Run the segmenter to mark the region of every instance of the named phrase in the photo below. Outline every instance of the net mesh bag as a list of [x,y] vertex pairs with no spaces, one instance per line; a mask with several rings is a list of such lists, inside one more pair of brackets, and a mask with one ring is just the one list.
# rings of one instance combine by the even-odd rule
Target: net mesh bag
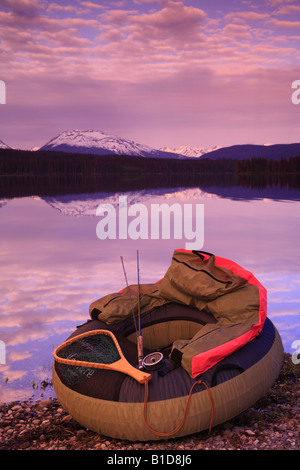
[[[65,384],[71,386],[78,384],[91,377],[97,368],[93,367],[93,364],[110,364],[114,363],[120,359],[120,354],[112,338],[109,336],[102,333],[92,334],[94,335],[85,336],[66,344],[62,348],[57,351],[57,358],[66,359],[70,363],[64,363],[56,361],[57,368]],[[80,365],[81,362],[89,363],[91,365]]]

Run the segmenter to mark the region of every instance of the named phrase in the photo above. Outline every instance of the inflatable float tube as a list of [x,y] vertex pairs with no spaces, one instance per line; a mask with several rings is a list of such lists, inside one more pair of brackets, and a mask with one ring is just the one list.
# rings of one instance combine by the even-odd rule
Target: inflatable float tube
[[[192,378],[183,367],[177,366],[169,357],[170,347],[177,338],[191,338],[204,324],[217,322],[213,316],[204,311],[175,303],[168,303],[162,306],[151,309],[142,316],[141,322],[145,356],[154,351],[161,354],[164,359],[151,359],[148,372],[152,375],[145,394],[146,386],[125,373],[111,370],[78,367],[70,373],[67,366],[55,361],[53,368],[53,384],[58,399],[67,412],[81,425],[97,433],[116,438],[134,441],[144,441],[175,438],[199,432],[227,421],[250,407],[268,391],[277,378],[281,368],[283,357],[283,349],[281,339],[272,322],[267,317],[261,331],[255,338],[204,372],[200,377]],[[126,359],[134,367],[138,367],[136,339],[133,321],[129,320],[107,324],[95,318],[78,327],[68,339],[100,330],[109,331],[115,336]]]

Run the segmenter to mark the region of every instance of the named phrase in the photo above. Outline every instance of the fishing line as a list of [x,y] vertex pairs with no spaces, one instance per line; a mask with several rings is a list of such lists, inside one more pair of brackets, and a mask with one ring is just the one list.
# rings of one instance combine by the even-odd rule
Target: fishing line
[[139,252],[137,249],[137,270],[138,290],[138,309],[139,329],[139,334],[137,343],[138,349],[139,369],[143,369],[143,341],[141,329],[141,318],[140,297],[140,290],[139,269]]

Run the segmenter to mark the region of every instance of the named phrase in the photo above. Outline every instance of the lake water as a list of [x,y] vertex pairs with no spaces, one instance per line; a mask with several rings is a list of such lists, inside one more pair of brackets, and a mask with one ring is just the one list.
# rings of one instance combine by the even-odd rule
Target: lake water
[[[300,247],[299,240],[300,218],[300,191],[269,187],[260,191],[241,187],[188,188],[161,189],[123,193],[100,193],[42,197],[37,196],[2,199],[0,204],[0,401],[6,402],[43,396],[55,396],[52,386],[42,390],[40,383],[44,380],[51,379],[54,348],[65,340],[74,329],[89,318],[88,308],[91,302],[107,294],[122,289],[125,284],[120,256],[124,257],[129,283],[136,283],[136,251],[139,250],[141,283],[155,282],[163,276],[170,264],[173,252],[177,248],[186,248],[193,233],[199,237],[195,241],[203,243],[202,249],[233,260],[254,274],[268,290],[268,315],[279,331],[286,352],[293,352],[293,342],[300,339]],[[155,240],[155,227],[151,230],[151,209],[164,203],[169,207],[176,203],[182,216],[176,240],[171,223],[169,239],[163,239],[162,231]],[[110,217],[111,225],[107,226],[113,232],[116,221],[116,239],[109,238],[102,240],[96,235],[104,228],[98,223],[105,218],[97,214],[97,208],[110,203],[109,209],[115,208],[115,221]],[[145,239],[134,239],[141,230]],[[127,201],[127,206],[119,206],[120,201]],[[125,218],[119,220],[120,210]]]

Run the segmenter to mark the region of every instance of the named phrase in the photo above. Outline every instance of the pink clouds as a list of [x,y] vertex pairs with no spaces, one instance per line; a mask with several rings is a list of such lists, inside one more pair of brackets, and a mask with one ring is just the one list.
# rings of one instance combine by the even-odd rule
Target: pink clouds
[[223,34],[233,39],[238,39],[236,40],[245,39],[249,39],[251,38],[251,34],[248,27],[246,25],[232,24],[228,24],[224,27],[223,32]]
[[81,1],[81,5],[89,9],[103,10],[105,7],[102,5],[94,2],[88,1]]
[[157,31],[165,31],[174,36],[179,31],[180,33],[189,31],[199,27],[203,22],[206,16],[204,11],[198,8],[184,6],[183,2],[168,2],[167,6],[158,12],[136,16],[133,18],[134,24],[141,24],[147,27],[153,28]]
[[299,31],[300,25],[300,21],[296,21],[282,20],[272,19],[271,21],[273,25],[279,28],[294,29],[298,29]]
[[285,15],[293,13],[296,13],[300,11],[300,5],[296,5],[286,4],[284,5],[280,5],[278,9],[273,13],[276,15]]
[[[133,9],[122,9],[102,8],[96,9],[92,2],[64,6],[56,3],[50,4],[47,10],[49,17],[44,13],[34,16],[20,16],[13,11],[0,12],[0,24],[2,24],[2,44],[5,52],[17,52],[25,54],[27,63],[37,59],[36,52],[42,51],[50,56],[60,67],[63,59],[66,68],[69,63],[79,63],[81,58],[89,56],[89,70],[102,71],[102,79],[111,72],[124,76],[122,66],[126,67],[126,76],[130,79],[144,79],[143,71],[144,65],[148,70],[154,67],[156,72],[170,70],[177,71],[194,64],[212,66],[219,63],[221,55],[226,62],[231,58],[238,57],[240,62],[261,63],[258,47],[256,56],[252,53],[254,41],[257,46],[260,37],[265,49],[273,43],[272,31],[264,28],[261,24],[270,22],[268,13],[241,11],[224,14],[225,24],[221,25],[220,20],[210,18],[207,12],[193,6],[185,6],[183,2],[167,1],[156,11],[139,12]],[[282,21],[273,18],[272,24],[277,27],[294,27],[300,22]],[[84,15],[78,16],[83,6],[97,11],[96,16]],[[51,10],[64,12],[67,16],[56,18],[50,16]],[[21,1],[16,4],[25,6],[27,0]],[[5,6],[15,2],[7,0]],[[289,55],[293,48],[289,47]],[[35,6],[40,6],[36,1]]]
[[[101,124],[103,129],[115,133],[123,130],[128,137],[138,140],[139,135],[147,135],[150,126],[153,135],[163,133],[163,122],[165,131],[172,137],[171,123],[174,119],[174,110],[184,116],[185,130],[202,126],[202,121],[195,122],[199,107],[209,115],[218,110],[219,103],[222,102],[230,115],[233,108],[238,112],[235,102],[236,91],[232,87],[239,81],[249,87],[249,76],[254,77],[257,88],[257,107],[261,98],[259,78],[264,71],[274,67],[268,76],[271,86],[276,86],[276,77],[286,73],[286,89],[280,91],[273,101],[285,95],[289,82],[299,78],[290,74],[298,62],[299,38],[294,34],[300,23],[299,6],[293,1],[279,3],[275,0],[260,2],[241,2],[236,10],[236,3],[229,1],[214,9],[210,2],[190,2],[163,0],[152,2],[145,0],[106,2],[76,1],[68,4],[54,2],[47,5],[41,1],[20,0],[3,0],[0,21],[1,52],[0,57],[1,77],[7,84],[8,105],[0,110],[6,114],[0,137],[12,144],[13,124],[23,127],[17,134],[30,134],[29,126],[35,130],[44,122],[49,126],[49,118],[63,128],[56,128],[53,134],[73,125],[86,128],[89,122],[94,129]],[[31,121],[22,122],[22,113],[13,116],[19,106],[27,107],[27,117],[32,112]],[[157,138],[157,145],[149,135],[147,143],[152,146],[172,144]],[[191,86],[196,75],[198,82],[198,92]],[[34,119],[34,114],[43,115],[42,121]],[[173,96],[172,89],[176,82],[177,91]],[[239,113],[244,117],[242,106]],[[26,94],[22,93],[26,83]],[[254,102],[256,94],[251,92]],[[139,130],[143,122],[144,131]]]
[[234,21],[232,22],[237,23],[241,22],[245,23],[249,21],[265,20],[270,16],[266,13],[259,13],[252,11],[241,11],[237,12],[233,12],[226,15],[225,18],[228,21]]
[[29,16],[35,13],[36,13],[42,9],[42,6],[40,0],[1,0],[1,6],[2,6],[13,11],[13,13],[20,15]]
[[[104,23],[102,36],[99,36],[99,40],[108,40],[117,41],[126,45],[130,44],[131,50],[139,48],[141,43],[148,44],[150,48],[143,52],[143,57],[146,54],[152,54],[153,48],[158,49],[167,45],[181,49],[186,46],[181,41],[188,41],[190,44],[201,36],[201,26],[203,25],[206,15],[204,11],[198,8],[184,6],[183,2],[178,2],[168,1],[166,6],[159,10],[154,12],[139,14],[135,11],[123,10],[110,10],[100,16]],[[119,30],[116,32],[116,26]]]

